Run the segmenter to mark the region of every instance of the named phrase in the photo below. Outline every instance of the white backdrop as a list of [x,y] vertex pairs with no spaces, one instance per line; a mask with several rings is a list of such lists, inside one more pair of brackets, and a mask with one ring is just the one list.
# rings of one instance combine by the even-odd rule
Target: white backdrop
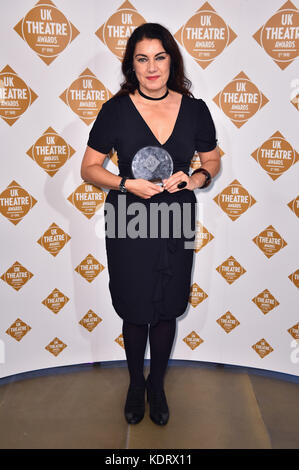
[[[84,184],[80,176],[80,166],[91,126],[102,103],[118,91],[121,80],[120,59],[128,31],[142,21],[159,22],[169,28],[178,40],[194,95],[205,100],[214,118],[222,155],[222,168],[210,188],[196,192],[199,204],[198,221],[198,249],[195,254],[189,307],[179,321],[172,358],[249,366],[299,375],[299,332],[298,299],[299,275],[298,237],[298,164],[299,74],[297,57],[299,48],[298,2],[278,0],[213,0],[209,2],[161,0],[135,0],[131,3],[114,0],[45,0],[36,7],[34,0],[2,0],[0,20],[1,62],[0,66],[1,160],[0,187],[1,278],[0,355],[0,377],[30,370],[98,361],[125,360],[125,353],[121,340],[122,321],[113,309],[108,288],[108,274],[104,240],[103,201],[107,191]],[[117,174],[116,158],[114,154],[105,167]],[[198,164],[195,157],[191,170]]]

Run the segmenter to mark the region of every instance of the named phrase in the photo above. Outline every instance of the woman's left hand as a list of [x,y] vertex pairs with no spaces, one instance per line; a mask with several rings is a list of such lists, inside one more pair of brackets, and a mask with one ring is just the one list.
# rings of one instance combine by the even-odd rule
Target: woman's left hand
[[[163,179],[162,182],[163,180],[164,189],[171,193],[178,192],[176,191],[180,191],[183,189],[193,190],[197,187],[193,179],[185,173],[182,171],[178,171],[170,176],[168,179]],[[178,184],[182,182],[186,182],[187,184],[182,188],[178,188]]]

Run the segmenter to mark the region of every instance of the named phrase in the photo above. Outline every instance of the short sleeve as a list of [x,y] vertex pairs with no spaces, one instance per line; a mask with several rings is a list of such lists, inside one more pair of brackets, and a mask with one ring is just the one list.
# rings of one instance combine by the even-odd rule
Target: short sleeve
[[197,110],[197,114],[195,134],[195,144],[197,152],[207,152],[213,150],[217,146],[216,131],[214,123],[210,112],[206,104],[202,99],[198,99],[197,102],[198,109]]
[[116,121],[116,116],[115,107],[110,99],[103,104],[92,127],[90,131],[88,140],[87,145],[95,150],[100,152],[104,154],[108,154],[111,149],[115,147]]

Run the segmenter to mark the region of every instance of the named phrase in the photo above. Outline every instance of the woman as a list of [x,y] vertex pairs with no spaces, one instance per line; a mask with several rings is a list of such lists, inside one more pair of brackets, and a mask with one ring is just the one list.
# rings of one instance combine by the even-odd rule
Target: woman
[[[145,410],[145,389],[149,403],[151,420],[159,425],[165,425],[169,418],[169,410],[164,389],[164,378],[176,330],[176,318],[183,314],[187,307],[190,291],[193,250],[185,248],[185,242],[194,240],[196,199],[194,189],[201,187],[206,187],[219,170],[220,160],[213,121],[204,100],[194,98],[190,91],[191,83],[185,76],[182,57],[175,40],[167,29],[157,23],[146,23],[135,29],[128,41],[122,65],[122,69],[125,79],[118,93],[103,105],[90,132],[87,148],[82,162],[81,177],[96,186],[110,189],[105,202],[105,217],[108,212],[108,203],[125,218],[126,228],[132,220],[131,204],[138,203],[146,215],[142,220],[148,222],[151,206],[155,203],[166,203],[167,209],[174,201],[181,210],[188,204],[191,209],[192,236],[183,235],[174,237],[172,230],[168,238],[161,236],[161,224],[159,220],[158,236],[152,238],[148,234],[137,237],[119,235],[119,220],[116,216],[116,235],[107,233],[105,238],[109,273],[109,287],[114,308],[123,321],[123,336],[130,380],[124,411],[128,423],[135,424],[142,420]],[[142,178],[134,178],[131,169],[132,160],[137,151],[147,146],[151,146],[166,150],[172,158],[174,165],[172,175],[163,180],[163,186]],[[119,175],[114,174],[103,168],[103,162],[112,148],[117,150]],[[145,347],[149,336],[150,346],[150,373],[146,381],[143,374]],[[199,153],[202,165],[200,171],[196,170],[189,176],[190,163],[196,149]],[[162,216],[164,222],[165,210]]]

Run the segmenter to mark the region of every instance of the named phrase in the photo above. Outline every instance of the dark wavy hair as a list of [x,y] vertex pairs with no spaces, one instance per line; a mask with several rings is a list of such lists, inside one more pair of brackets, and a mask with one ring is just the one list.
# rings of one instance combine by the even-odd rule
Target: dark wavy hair
[[120,96],[132,93],[138,88],[139,83],[133,69],[133,57],[136,45],[140,41],[144,39],[156,39],[160,40],[166,52],[170,55],[171,61],[169,78],[167,84],[168,88],[172,90],[191,97],[194,97],[190,90],[192,84],[190,80],[185,76],[183,59],[178,46],[173,36],[166,28],[159,24],[155,23],[144,23],[135,29],[128,40],[122,64],[122,72],[125,78],[120,89],[115,96]]

